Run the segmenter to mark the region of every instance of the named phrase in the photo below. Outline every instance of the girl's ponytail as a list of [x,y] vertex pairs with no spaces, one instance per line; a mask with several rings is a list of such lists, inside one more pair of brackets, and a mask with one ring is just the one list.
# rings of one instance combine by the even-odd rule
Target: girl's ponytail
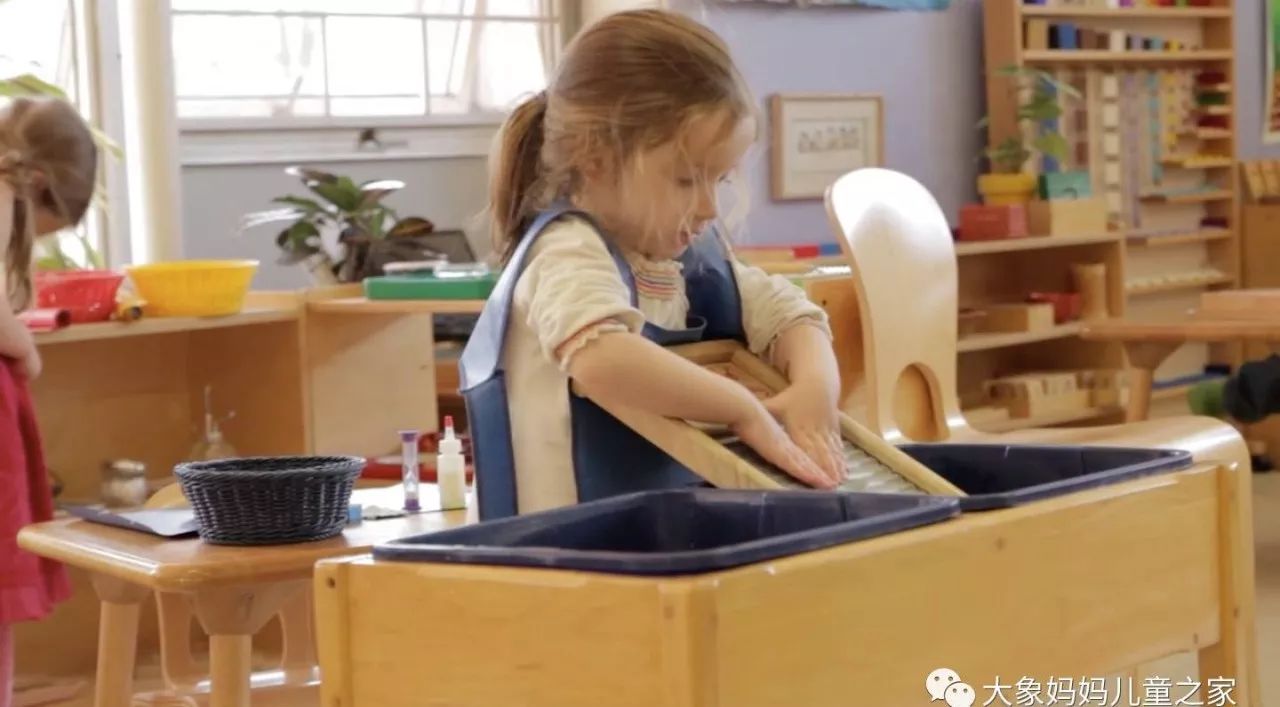
[[537,203],[537,187],[542,173],[541,156],[544,139],[544,126],[548,102],[545,90],[521,103],[508,117],[497,136],[490,162],[489,187],[490,212],[495,249],[501,254],[503,263],[508,259],[519,240],[528,218],[541,205]]

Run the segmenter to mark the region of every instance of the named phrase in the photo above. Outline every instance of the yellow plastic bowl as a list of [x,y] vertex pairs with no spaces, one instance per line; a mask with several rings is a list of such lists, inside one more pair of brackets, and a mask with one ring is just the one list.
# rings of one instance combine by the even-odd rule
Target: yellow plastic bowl
[[223,316],[237,313],[241,310],[252,279],[259,264],[258,260],[187,260],[131,266],[125,268],[140,297],[146,302],[145,313],[155,316]]

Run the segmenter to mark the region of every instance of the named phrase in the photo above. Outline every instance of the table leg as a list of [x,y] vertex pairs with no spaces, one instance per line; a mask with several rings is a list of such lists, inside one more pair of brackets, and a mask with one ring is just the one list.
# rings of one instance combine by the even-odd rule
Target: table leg
[[250,703],[250,687],[252,644],[252,633],[248,634],[222,635],[215,634],[210,636],[210,656],[211,678],[210,703],[211,707],[247,707]]
[[285,604],[279,615],[282,635],[282,655],[281,666],[285,674],[285,681],[292,684],[307,683],[314,679],[316,664],[315,642],[313,627],[314,604],[310,588],[306,588],[302,595]]
[[146,588],[105,575],[93,575],[92,582],[101,604],[94,706],[99,707],[129,707],[132,700],[137,638],[141,603],[150,593]]
[[1128,374],[1129,395],[1125,418],[1125,422],[1137,422],[1147,419],[1149,413],[1154,372],[1166,358],[1182,345],[1181,341],[1172,342],[1164,341],[1135,341],[1125,343],[1125,350],[1129,365]]
[[251,671],[251,639],[285,603],[307,588],[310,580],[210,589],[197,592],[193,597],[196,614],[210,640],[211,677],[210,692],[210,707],[249,707]]

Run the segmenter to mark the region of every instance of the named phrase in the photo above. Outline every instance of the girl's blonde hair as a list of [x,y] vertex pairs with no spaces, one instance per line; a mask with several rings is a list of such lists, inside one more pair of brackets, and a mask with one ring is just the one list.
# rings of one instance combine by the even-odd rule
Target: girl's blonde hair
[[489,213],[495,245],[506,261],[533,215],[551,201],[574,191],[585,165],[602,162],[618,169],[643,149],[656,147],[678,138],[691,119],[716,111],[725,111],[727,128],[754,113],[753,98],[722,40],[704,26],[680,14],[656,9],[615,13],[582,30],[568,46],[547,90],[526,100],[513,111],[499,133],[490,162]]
[[69,224],[78,223],[89,208],[95,191],[98,151],[91,132],[75,108],[64,100],[50,98],[18,97],[0,108],[0,177],[10,184],[16,196],[10,240],[4,256],[4,267],[10,289],[11,304],[20,310],[31,304],[33,292],[31,273],[33,251],[36,238],[36,210],[43,209]]

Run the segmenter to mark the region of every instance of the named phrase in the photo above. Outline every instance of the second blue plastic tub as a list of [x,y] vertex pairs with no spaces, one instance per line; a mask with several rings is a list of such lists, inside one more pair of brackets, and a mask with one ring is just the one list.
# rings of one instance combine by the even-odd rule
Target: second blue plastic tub
[[1135,448],[1033,445],[944,444],[904,444],[900,449],[968,494],[960,499],[961,510],[967,512],[1010,507],[1037,500],[1129,480],[1141,476],[1183,469],[1191,465],[1192,457],[1188,451]]

